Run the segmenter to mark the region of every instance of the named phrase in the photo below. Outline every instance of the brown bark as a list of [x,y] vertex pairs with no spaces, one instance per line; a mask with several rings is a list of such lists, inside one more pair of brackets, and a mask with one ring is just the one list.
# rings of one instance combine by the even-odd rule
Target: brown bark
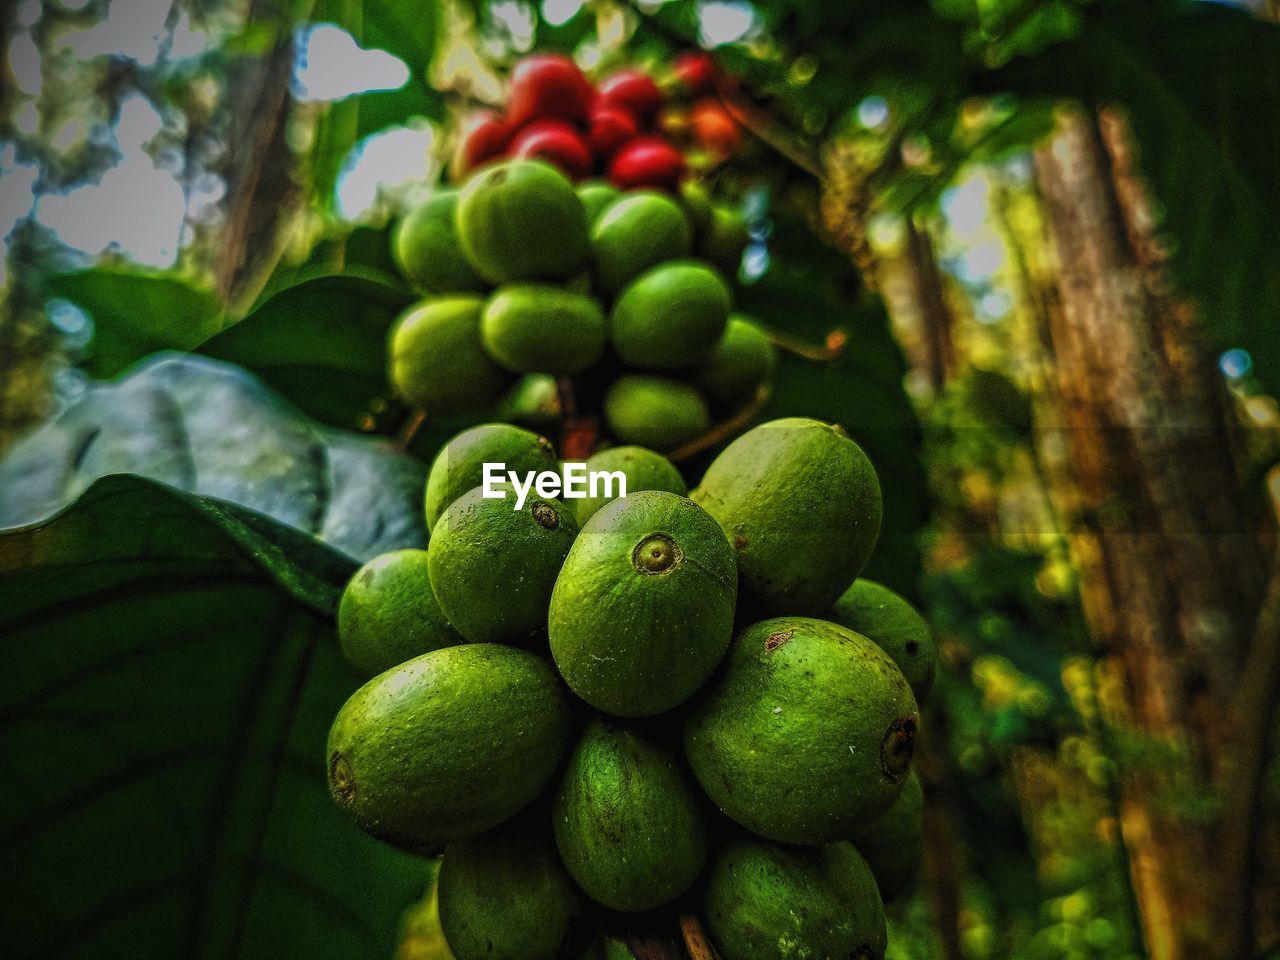
[[911,218],[907,216],[905,223],[907,241],[905,257],[911,277],[911,285],[918,310],[928,378],[932,390],[936,395],[942,392],[955,365],[954,349],[951,335],[953,320],[950,307],[946,301],[944,284],[931,237],[927,232],[917,227]]
[[1264,521],[1243,498],[1231,428],[1216,371],[1198,340],[1191,310],[1165,290],[1148,207],[1130,161],[1122,120],[1065,113],[1056,136],[1036,157],[1036,171],[1058,260],[1057,294],[1050,322],[1063,420],[1082,515],[1071,536],[1080,567],[1083,606],[1103,658],[1105,711],[1123,739],[1135,744],[1121,757],[1122,828],[1149,953],[1156,960],[1195,960],[1212,955],[1218,832],[1215,825],[1185,811],[1214,784],[1218,759],[1230,753],[1236,736],[1229,712],[1263,592],[1267,561],[1260,530]]
[[[275,265],[281,246],[281,230],[300,192],[294,176],[294,156],[285,137],[291,102],[289,92],[294,63],[293,35],[283,26],[273,48],[264,56],[242,58],[228,76],[227,83],[230,124],[227,141],[225,177],[228,185],[226,222],[221,239],[222,253],[217,267],[216,286],[224,301],[234,304],[253,292],[258,280]],[[271,0],[253,0],[253,18],[283,21]]]
[[943,960],[960,960],[964,956],[960,924],[961,898],[959,878],[962,872],[962,856],[956,836],[951,789],[954,771],[948,771],[945,747],[944,716],[936,709],[931,711],[927,721],[929,736],[918,740],[916,771],[920,777],[925,794],[923,817],[925,856],[922,872],[924,890],[932,916],[932,926],[937,935]]
[[[1221,960],[1250,955],[1254,942],[1272,943],[1277,939],[1274,878],[1263,875],[1274,853],[1276,823],[1266,824],[1265,774],[1274,748],[1275,718],[1280,700],[1280,558],[1276,559],[1242,677],[1233,715],[1236,728],[1244,732],[1237,747],[1227,758],[1222,780],[1224,808],[1219,903],[1223,908],[1219,952]],[[1255,916],[1265,918],[1263,923],[1255,923]]]
[[680,917],[680,926],[685,946],[691,960],[719,960],[717,953],[711,945],[702,927],[700,920],[695,915],[685,914]]

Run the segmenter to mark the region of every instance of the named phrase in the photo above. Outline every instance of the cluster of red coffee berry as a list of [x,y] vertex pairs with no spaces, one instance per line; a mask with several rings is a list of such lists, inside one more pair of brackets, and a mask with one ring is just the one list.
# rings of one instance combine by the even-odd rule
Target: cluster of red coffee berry
[[676,57],[670,70],[658,77],[634,66],[616,70],[594,84],[571,58],[558,54],[536,54],[520,60],[512,71],[505,111],[479,110],[463,123],[452,171],[459,181],[480,166],[505,158],[540,159],[557,167],[574,181],[601,175],[621,190],[648,188],[675,191],[686,172],[688,151],[697,149],[717,158],[735,153],[742,140],[737,124],[716,95],[717,67],[709,55],[702,52],[688,52]]

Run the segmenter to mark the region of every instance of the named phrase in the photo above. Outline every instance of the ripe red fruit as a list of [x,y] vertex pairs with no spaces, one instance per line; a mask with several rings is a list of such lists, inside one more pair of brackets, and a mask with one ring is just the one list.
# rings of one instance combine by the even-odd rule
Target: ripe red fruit
[[710,92],[714,86],[717,70],[714,59],[707,52],[683,52],[675,58],[674,69],[676,77],[690,95],[700,95]]
[[535,119],[557,118],[573,122],[586,122],[592,101],[593,93],[590,84],[575,63],[568,57],[557,54],[539,54],[524,58],[516,65],[512,74],[507,113],[511,125],[519,127]]
[[542,159],[557,167],[571,179],[580,179],[588,175],[592,168],[592,154],[582,137],[571,125],[559,120],[539,120],[528,125],[516,136],[511,146],[512,155],[521,159]]
[[464,174],[487,162],[503,156],[511,138],[512,128],[500,117],[491,111],[484,110],[473,113],[464,121],[454,160],[457,175]]
[[602,158],[609,158],[625,143],[635,138],[638,133],[638,125],[633,116],[625,110],[597,104],[592,111],[588,140],[596,155]]
[[648,74],[636,69],[624,69],[614,73],[600,83],[597,95],[597,103],[625,110],[630,113],[642,123],[650,123],[663,103],[663,94],[655,82]]
[[622,147],[614,157],[609,168],[609,180],[620,189],[626,190],[648,187],[675,192],[685,171],[685,162],[682,154],[663,139],[655,137],[646,137],[633,140]]
[[732,116],[716,98],[704,98],[695,104],[692,113],[692,127],[697,141],[707,150],[722,157],[727,157],[737,152],[741,145],[741,132],[739,126]]

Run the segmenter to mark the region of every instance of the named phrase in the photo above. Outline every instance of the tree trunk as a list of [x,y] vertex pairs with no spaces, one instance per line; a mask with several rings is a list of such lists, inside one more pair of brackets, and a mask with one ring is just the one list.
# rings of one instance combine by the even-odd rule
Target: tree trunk
[[1058,260],[1057,300],[1050,323],[1065,430],[1081,513],[1072,531],[1085,613],[1102,650],[1102,704],[1122,743],[1122,828],[1149,953],[1156,960],[1198,960],[1213,954],[1218,833],[1210,811],[1218,764],[1241,734],[1229,722],[1233,697],[1266,582],[1265,517],[1243,495],[1230,416],[1215,368],[1198,341],[1190,308],[1164,290],[1148,204],[1131,166],[1122,120],[1071,113],[1063,115],[1057,136],[1036,155],[1036,171]]
[[945,299],[945,289],[931,236],[908,216],[905,220],[906,238],[905,259],[909,270],[913,294],[918,308],[925,359],[925,367],[932,392],[936,395],[941,394],[955,366],[955,359],[951,333],[953,324],[951,310]]
[[928,708],[927,726],[929,736],[918,741],[916,771],[921,780],[925,796],[923,823],[925,842],[925,858],[922,871],[923,891],[928,903],[943,960],[960,960],[964,957],[960,917],[962,908],[960,882],[963,855],[957,842],[953,799],[955,771],[951,770],[945,744],[945,714],[935,705]]
[[[294,45],[292,32],[283,26],[272,48],[262,56],[241,58],[227,74],[227,96],[230,121],[227,139],[225,178],[227,182],[226,222],[221,239],[222,253],[217,267],[216,286],[224,301],[234,303],[251,298],[263,275],[273,267],[281,246],[281,234],[300,192],[296,179],[294,156],[285,137],[291,102],[289,92],[294,66]],[[272,0],[253,0],[250,20],[286,23]]]

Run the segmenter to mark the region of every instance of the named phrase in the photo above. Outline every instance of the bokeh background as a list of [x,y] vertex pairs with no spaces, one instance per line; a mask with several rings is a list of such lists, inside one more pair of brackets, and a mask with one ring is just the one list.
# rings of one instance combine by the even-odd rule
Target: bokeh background
[[[400,413],[384,400],[380,348],[293,350],[382,302],[366,294],[387,269],[387,224],[441,178],[461,115],[500,98],[508,66],[533,48],[569,51],[591,71],[634,61],[656,69],[684,49],[707,48],[736,83],[722,92],[742,145],[696,161],[698,176],[745,212],[753,237],[740,267],[745,309],[777,332],[785,348],[775,411],[820,407],[866,444],[886,485],[886,536],[872,572],[919,602],[939,637],[944,659],[919,763],[927,794],[927,864],[915,895],[890,917],[893,959],[1280,957],[1280,771],[1275,755],[1280,659],[1280,569],[1275,560],[1275,511],[1280,498],[1280,4],[1093,0],[755,0],[382,0],[19,0],[0,14],[0,291],[0,453],[153,350],[196,350],[241,364],[322,423],[372,433],[394,433]],[[275,330],[274,350],[247,352],[225,334],[244,318]],[[404,957],[431,957],[436,946],[410,921],[399,949]],[[271,308],[269,295],[305,275],[329,284]],[[342,909],[312,906],[318,941]]]

